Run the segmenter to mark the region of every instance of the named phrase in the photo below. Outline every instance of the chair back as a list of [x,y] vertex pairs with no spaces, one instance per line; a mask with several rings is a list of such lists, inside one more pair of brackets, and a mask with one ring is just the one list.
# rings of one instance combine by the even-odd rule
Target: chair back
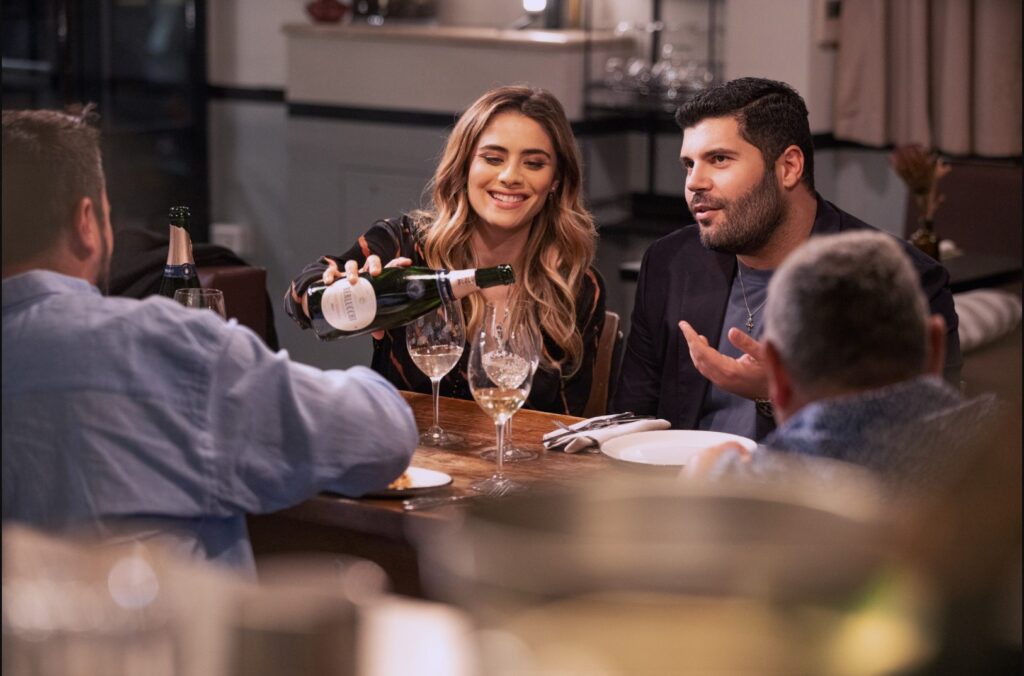
[[584,410],[584,416],[588,418],[605,414],[612,396],[614,384],[617,380],[623,344],[623,332],[619,329],[620,317],[616,312],[606,311],[604,325],[598,341],[597,355],[594,362],[590,395]]
[[[227,316],[236,318],[239,323],[252,329],[269,344],[267,295],[266,284],[266,271],[263,267],[247,266],[213,266],[197,268],[201,286],[223,290]],[[276,344],[276,335],[272,338]]]

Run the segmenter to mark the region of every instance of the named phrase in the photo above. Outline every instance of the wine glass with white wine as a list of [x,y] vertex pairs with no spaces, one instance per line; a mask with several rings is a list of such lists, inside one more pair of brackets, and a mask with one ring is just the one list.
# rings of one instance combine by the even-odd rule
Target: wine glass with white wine
[[507,422],[523,404],[529,395],[538,355],[539,342],[532,327],[526,319],[524,305],[511,305],[501,316],[494,305],[487,303],[482,327],[472,342],[468,373],[470,389],[479,406],[495,421],[497,448],[495,455],[497,470],[489,479],[471,484],[472,489],[490,495],[502,495],[525,487],[517,483],[503,476],[505,430]]
[[443,429],[439,423],[439,388],[441,379],[457,364],[464,350],[466,338],[464,319],[460,301],[445,299],[437,309],[419,317],[405,327],[407,347],[411,358],[416,365],[431,380],[433,404],[433,425],[420,435],[420,445],[443,448],[461,444],[465,439]]
[[[515,445],[513,438],[513,421],[510,417],[506,425],[504,444],[504,453],[503,458],[504,462],[520,462],[534,459],[539,455],[535,452],[523,449]],[[538,367],[542,346],[539,332],[523,332],[524,339],[531,338],[537,341],[533,352],[535,356],[531,363],[534,375]],[[509,322],[510,307],[506,307],[501,317],[491,314],[487,314],[486,321],[491,322],[496,322],[503,325]],[[495,459],[496,448],[489,448],[479,453],[483,459],[490,460]]]

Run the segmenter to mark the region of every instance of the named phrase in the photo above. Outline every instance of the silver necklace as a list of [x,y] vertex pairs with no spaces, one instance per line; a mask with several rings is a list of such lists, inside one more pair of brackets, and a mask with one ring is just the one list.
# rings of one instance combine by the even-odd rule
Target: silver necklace
[[767,298],[751,312],[749,305],[742,276],[741,265],[737,260],[737,274],[741,287],[742,296],[747,313],[746,327],[748,334],[752,334],[754,327],[754,315],[762,309],[767,302]]

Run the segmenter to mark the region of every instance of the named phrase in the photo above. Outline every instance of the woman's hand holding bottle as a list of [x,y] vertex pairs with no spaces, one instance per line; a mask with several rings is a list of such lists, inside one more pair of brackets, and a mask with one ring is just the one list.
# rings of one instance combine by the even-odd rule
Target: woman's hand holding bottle
[[[328,261],[328,266],[323,275],[323,281],[325,285],[329,285],[345,276],[352,285],[357,284],[360,272],[368,272],[372,276],[378,276],[384,267],[406,267],[411,266],[412,260],[406,257],[399,257],[391,260],[387,265],[382,267],[380,257],[376,255],[369,255],[361,269],[357,261],[350,259],[344,263],[344,273],[339,269],[337,264],[333,259]],[[370,334],[375,340],[380,340],[384,337],[385,331],[375,331]],[[306,310],[308,316],[308,307]]]
[[[344,273],[338,267],[338,263],[331,259],[327,263],[327,268],[324,272],[324,284],[330,286],[346,276],[350,285],[359,282],[359,272],[369,272],[376,278],[384,267],[408,267],[413,264],[413,259],[401,256],[390,260],[387,265],[381,266],[381,257],[375,254],[371,254],[360,268],[358,263],[353,260],[346,260]],[[302,300],[302,309],[309,317],[309,307],[304,294]],[[379,340],[384,337],[384,331],[375,331],[370,335]]]
[[328,340],[365,333],[376,333],[401,326],[434,309],[447,299],[458,300],[470,293],[493,286],[513,284],[515,276],[510,265],[503,265],[479,269],[449,270],[412,266],[409,259],[398,258],[381,267],[379,257],[369,257],[360,275],[354,261],[346,261],[344,274],[340,272],[336,263],[329,265],[322,275],[321,283],[312,285],[306,291],[306,304],[313,329],[321,340]]
[[335,261],[331,260],[323,274],[323,284],[329,285],[341,277],[347,277],[350,284],[356,284],[360,273],[367,272],[372,276],[378,276],[384,267],[409,267],[412,263],[411,259],[404,257],[399,257],[392,260],[382,267],[380,257],[376,255],[369,255],[361,269],[355,260],[347,260],[344,265],[344,273],[340,271]]

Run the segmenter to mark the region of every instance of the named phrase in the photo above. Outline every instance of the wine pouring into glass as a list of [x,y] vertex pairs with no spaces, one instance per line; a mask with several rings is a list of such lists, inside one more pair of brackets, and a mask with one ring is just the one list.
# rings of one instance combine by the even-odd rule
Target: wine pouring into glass
[[462,443],[465,439],[443,429],[439,423],[439,388],[441,379],[457,364],[464,350],[466,333],[461,301],[445,298],[437,309],[420,316],[405,328],[407,347],[412,361],[431,380],[433,407],[433,425],[420,435],[420,445],[433,447],[448,447]]
[[502,495],[525,488],[522,484],[512,481],[503,475],[505,430],[507,422],[523,404],[529,395],[538,357],[539,340],[525,316],[525,307],[520,304],[510,304],[501,317],[493,304],[489,303],[485,306],[483,326],[472,342],[468,372],[470,388],[476,402],[495,422],[497,446],[495,456],[497,470],[489,479],[471,484],[471,489],[490,495]]
[[[513,433],[513,421],[511,416],[506,424],[505,432],[503,458],[503,462],[520,462],[534,459],[539,456],[536,452],[525,450],[516,446],[511,438]],[[536,341],[531,352],[534,356],[531,362],[532,373],[535,374],[539,364],[540,355],[542,350],[539,333],[535,331],[528,331],[523,333],[523,338]],[[511,309],[505,308],[502,319],[498,320],[496,312],[492,319],[499,322],[498,330],[510,323],[509,314]],[[480,457],[487,460],[494,460],[497,452],[497,448],[489,448],[479,453]],[[491,320],[491,316],[487,315],[487,320]]]

